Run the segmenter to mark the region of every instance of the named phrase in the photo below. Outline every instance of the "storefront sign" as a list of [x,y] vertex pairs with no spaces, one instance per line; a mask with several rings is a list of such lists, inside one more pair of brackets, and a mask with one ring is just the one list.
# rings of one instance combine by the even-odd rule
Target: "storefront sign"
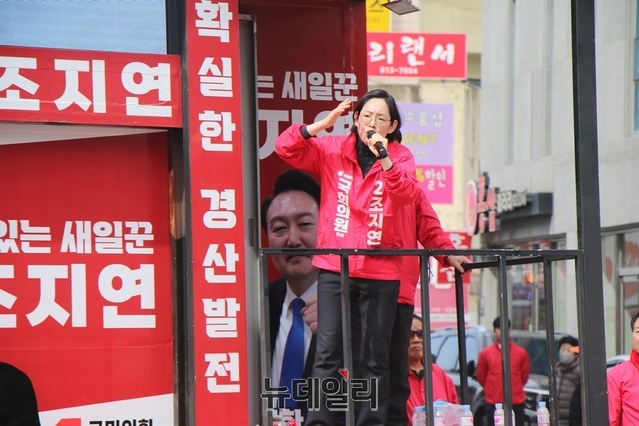
[[488,173],[483,173],[477,181],[468,181],[466,188],[466,223],[467,233],[471,235],[498,231],[501,221],[518,218],[552,214],[552,193],[529,193],[525,191],[516,191],[512,190],[502,191],[497,187],[490,187]]
[[453,149],[454,139],[453,135],[454,111],[454,105],[448,104],[398,103],[398,107],[403,117],[401,132],[403,137],[402,144],[408,147],[414,155],[416,166],[417,180],[431,203],[452,204],[453,200],[453,183],[454,179],[453,160]]
[[0,46],[0,121],[6,121],[66,123],[153,127],[182,127],[181,113],[180,56],[144,54]]
[[429,78],[464,80],[467,74],[466,41],[466,34],[399,33],[395,32],[369,32],[367,36],[368,56],[368,76],[375,76]]

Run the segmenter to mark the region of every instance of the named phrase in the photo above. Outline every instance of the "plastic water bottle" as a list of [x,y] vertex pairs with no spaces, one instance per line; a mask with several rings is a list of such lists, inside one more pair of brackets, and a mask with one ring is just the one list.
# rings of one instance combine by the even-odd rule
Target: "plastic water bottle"
[[549,426],[550,424],[550,414],[545,401],[541,401],[538,403],[537,416],[537,422],[538,426]]
[[504,426],[505,423],[504,419],[504,415],[503,404],[499,403],[497,403],[496,405],[495,403],[494,422],[495,426]]
[[445,424],[445,414],[443,408],[443,406],[439,404],[434,404],[433,409],[434,426],[444,426]]
[[472,426],[474,423],[474,417],[469,405],[463,405],[462,407],[460,419],[460,425],[463,426]]
[[412,420],[412,425],[415,426],[426,426],[425,406],[415,406],[414,409]]

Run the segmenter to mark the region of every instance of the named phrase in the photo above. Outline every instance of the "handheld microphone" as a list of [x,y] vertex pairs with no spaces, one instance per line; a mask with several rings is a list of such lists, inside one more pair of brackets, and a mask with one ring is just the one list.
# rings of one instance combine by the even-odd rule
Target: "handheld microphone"
[[[388,153],[382,142],[378,141],[374,145],[378,153],[379,158],[384,158],[388,157]],[[367,135],[368,139],[371,139],[372,137],[376,132],[373,130],[368,130]]]

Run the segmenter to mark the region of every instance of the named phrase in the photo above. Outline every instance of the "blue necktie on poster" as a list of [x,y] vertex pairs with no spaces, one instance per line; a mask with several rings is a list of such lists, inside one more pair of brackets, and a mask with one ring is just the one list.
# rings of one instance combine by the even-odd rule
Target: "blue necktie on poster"
[[[292,379],[299,379],[303,378],[305,345],[304,338],[304,320],[300,310],[305,306],[305,302],[300,298],[295,298],[290,305],[290,309],[292,309],[293,317],[292,325],[289,331],[285,346],[281,370],[280,387],[286,386],[289,394],[293,395],[292,389]],[[297,401],[287,398],[284,402],[284,408],[297,408]]]

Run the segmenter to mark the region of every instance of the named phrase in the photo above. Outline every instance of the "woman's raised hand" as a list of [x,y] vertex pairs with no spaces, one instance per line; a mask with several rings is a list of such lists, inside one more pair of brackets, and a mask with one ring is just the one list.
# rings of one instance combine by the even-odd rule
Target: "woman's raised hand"
[[337,107],[330,112],[324,120],[325,129],[334,125],[338,118],[350,109],[352,101],[347,99],[340,103]]

